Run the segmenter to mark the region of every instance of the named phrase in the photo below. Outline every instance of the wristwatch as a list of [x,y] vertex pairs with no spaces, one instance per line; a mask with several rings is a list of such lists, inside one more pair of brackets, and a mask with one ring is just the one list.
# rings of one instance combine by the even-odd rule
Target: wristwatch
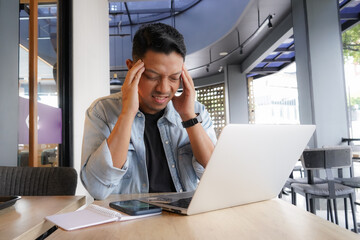
[[182,122],[183,127],[186,128],[196,125],[197,123],[201,123],[202,121],[201,115],[198,113],[196,113],[197,116],[196,117],[189,120],[185,121]]

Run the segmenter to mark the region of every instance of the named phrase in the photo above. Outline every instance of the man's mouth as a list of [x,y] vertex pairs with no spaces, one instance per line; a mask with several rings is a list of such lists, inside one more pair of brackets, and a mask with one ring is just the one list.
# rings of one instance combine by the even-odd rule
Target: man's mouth
[[154,99],[156,103],[162,104],[163,103],[167,101],[168,97],[166,96],[153,96]]

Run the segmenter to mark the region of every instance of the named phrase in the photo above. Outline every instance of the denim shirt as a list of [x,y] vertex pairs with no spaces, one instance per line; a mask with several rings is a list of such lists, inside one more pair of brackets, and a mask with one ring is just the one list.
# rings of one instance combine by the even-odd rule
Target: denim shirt
[[[90,194],[96,199],[103,199],[112,193],[124,194],[129,193],[147,193],[149,190],[149,185],[146,162],[146,152],[144,140],[145,118],[144,114],[139,111],[135,116],[131,130],[131,136],[127,155],[127,159],[123,167],[120,169],[113,166],[111,154],[106,141],[114,127],[120,114],[122,107],[122,100],[121,93],[117,93],[96,100],[86,111],[82,151],[82,166],[80,174],[81,181]],[[185,129],[181,124],[182,120],[170,101],[166,107],[164,115],[159,119],[157,123],[169,168],[174,185],[177,192],[187,191],[191,191],[195,190],[204,169],[194,158],[188,135]],[[195,102],[195,112],[200,114],[203,120],[202,125],[211,140],[215,146],[216,140],[216,136],[210,116],[202,104]]]

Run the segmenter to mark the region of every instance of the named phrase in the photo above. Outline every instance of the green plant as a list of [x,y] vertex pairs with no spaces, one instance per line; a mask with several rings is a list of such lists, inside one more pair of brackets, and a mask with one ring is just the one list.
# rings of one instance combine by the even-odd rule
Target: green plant
[[348,59],[353,58],[353,62],[356,63],[360,64],[360,24],[357,24],[357,25],[350,29],[346,31],[342,34],[343,46],[343,50],[345,59],[350,60]]

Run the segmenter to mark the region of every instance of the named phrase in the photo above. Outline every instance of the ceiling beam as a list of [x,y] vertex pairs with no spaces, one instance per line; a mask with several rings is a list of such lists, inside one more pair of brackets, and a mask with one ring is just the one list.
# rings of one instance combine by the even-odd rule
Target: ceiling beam
[[261,61],[267,63],[281,62],[285,62],[288,63],[286,62],[290,63],[294,61],[294,58],[285,58],[281,59],[265,59]]
[[266,68],[255,68],[248,73],[256,73],[260,74],[265,73],[274,73],[279,71],[279,68],[277,67],[270,67]]
[[345,0],[347,1],[343,1],[345,2],[341,5],[339,10],[341,11],[342,10],[348,6],[349,4],[350,3],[354,0]]
[[293,47],[283,48],[278,48],[273,51],[275,52],[294,52],[295,50],[296,49],[292,46]]
[[358,20],[349,20],[347,21],[341,25],[341,28],[342,32],[343,32],[354,26],[355,26],[356,23],[358,23]]
[[133,25],[130,13],[129,12],[128,6],[126,2],[124,2],[125,8],[126,8],[126,12],[128,16],[130,25]]
[[360,18],[360,14],[358,13],[340,13],[340,19],[343,20],[359,20]]
[[250,72],[254,68],[264,59],[271,53],[275,51],[277,47],[287,39],[293,35],[292,22],[292,17],[291,13],[281,21],[278,25],[273,27],[273,28],[266,37],[262,41],[246,58],[241,64],[241,72],[246,73]]

